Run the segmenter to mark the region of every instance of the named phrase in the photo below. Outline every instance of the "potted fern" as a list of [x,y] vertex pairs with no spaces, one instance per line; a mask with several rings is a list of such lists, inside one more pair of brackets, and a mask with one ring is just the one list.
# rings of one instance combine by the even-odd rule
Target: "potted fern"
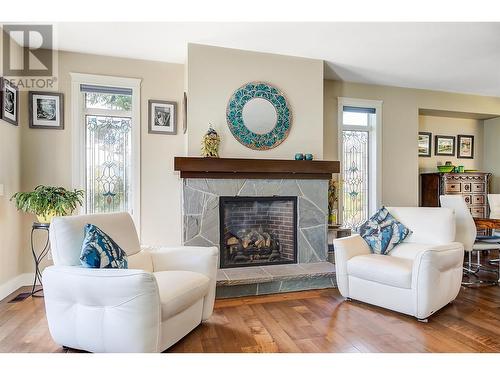
[[17,209],[29,213],[36,214],[38,222],[43,223],[50,223],[54,216],[63,216],[71,214],[75,210],[77,206],[81,205],[83,200],[84,194],[83,190],[76,190],[71,191],[61,187],[55,187],[39,185],[31,192],[19,192],[13,195],[11,199],[15,201]]

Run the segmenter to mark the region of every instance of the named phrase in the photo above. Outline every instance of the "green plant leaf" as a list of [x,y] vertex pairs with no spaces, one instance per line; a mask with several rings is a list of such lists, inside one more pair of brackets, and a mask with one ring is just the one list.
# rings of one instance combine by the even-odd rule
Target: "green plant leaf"
[[10,200],[14,201],[18,210],[37,215],[46,215],[52,213],[61,216],[70,214],[80,205],[82,205],[85,191],[76,189],[71,191],[61,187],[55,187],[39,185],[31,192],[18,192],[13,195]]

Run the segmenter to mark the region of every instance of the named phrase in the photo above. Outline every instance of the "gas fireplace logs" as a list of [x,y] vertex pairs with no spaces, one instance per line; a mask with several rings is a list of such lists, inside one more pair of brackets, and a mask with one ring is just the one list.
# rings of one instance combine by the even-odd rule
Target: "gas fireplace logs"
[[243,262],[247,261],[265,259],[269,261],[279,260],[281,257],[281,248],[279,240],[269,233],[265,232],[260,232],[256,230],[241,230],[236,236],[232,233],[227,233],[225,242],[229,250],[230,259],[235,262]]

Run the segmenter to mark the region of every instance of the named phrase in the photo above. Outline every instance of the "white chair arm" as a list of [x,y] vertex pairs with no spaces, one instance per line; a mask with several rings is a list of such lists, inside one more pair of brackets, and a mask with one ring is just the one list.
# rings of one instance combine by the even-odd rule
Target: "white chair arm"
[[355,256],[362,255],[370,254],[371,250],[365,240],[358,234],[354,234],[350,236],[338,239],[336,239],[333,241],[335,252],[335,261],[347,262],[351,258]]
[[413,274],[417,276],[419,272],[424,272],[429,267],[433,267],[440,271],[446,271],[452,268],[461,268],[463,263],[464,249],[463,243],[455,242],[442,245],[437,245],[426,247],[416,256],[413,267]]
[[[446,300],[453,301],[456,297],[460,289],[462,276],[462,269],[464,253],[464,248],[463,244],[456,242],[444,245],[440,245],[424,248],[416,257],[414,261],[412,273],[412,289],[415,290],[415,295],[416,317],[422,319],[426,318],[442,307],[441,301]],[[447,287],[437,287],[438,285]]]
[[53,338],[59,344],[79,349],[84,348],[93,352],[156,352],[159,345],[161,310],[158,287],[153,274],[140,270],[130,269],[93,269],[74,266],[49,266],[43,272],[44,295],[49,328]]
[[203,274],[210,278],[216,274],[218,254],[218,247],[202,247],[182,246],[180,247],[144,247],[142,248],[150,253],[152,260],[154,272],[174,270],[180,270],[196,272]]
[[152,259],[153,267],[154,272],[177,270],[196,272],[200,273],[208,277],[210,281],[209,293],[205,298],[203,313],[203,320],[206,320],[212,315],[215,299],[216,283],[218,256],[219,252],[217,247],[204,247],[183,246],[179,247],[145,247],[143,250],[149,251]]
[[348,260],[356,256],[370,254],[371,250],[365,240],[360,235],[356,234],[351,236],[339,239],[335,239],[333,242],[334,246],[335,264],[336,270],[336,278],[340,293],[345,297],[349,297],[349,289],[347,267]]

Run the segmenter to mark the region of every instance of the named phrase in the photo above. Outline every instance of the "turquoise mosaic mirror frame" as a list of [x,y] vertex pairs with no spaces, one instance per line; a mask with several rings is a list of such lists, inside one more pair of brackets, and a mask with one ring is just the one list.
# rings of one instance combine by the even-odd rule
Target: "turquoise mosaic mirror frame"
[[[232,134],[240,143],[249,148],[256,150],[266,150],[274,148],[281,144],[288,137],[292,123],[292,113],[285,95],[278,89],[272,85],[264,82],[249,82],[236,90],[231,97],[228,103],[226,114],[227,122]],[[271,103],[276,111],[276,115],[277,119],[274,128],[265,134],[259,134],[252,131],[245,125],[243,117],[243,109],[248,102],[256,98],[265,99]]]

